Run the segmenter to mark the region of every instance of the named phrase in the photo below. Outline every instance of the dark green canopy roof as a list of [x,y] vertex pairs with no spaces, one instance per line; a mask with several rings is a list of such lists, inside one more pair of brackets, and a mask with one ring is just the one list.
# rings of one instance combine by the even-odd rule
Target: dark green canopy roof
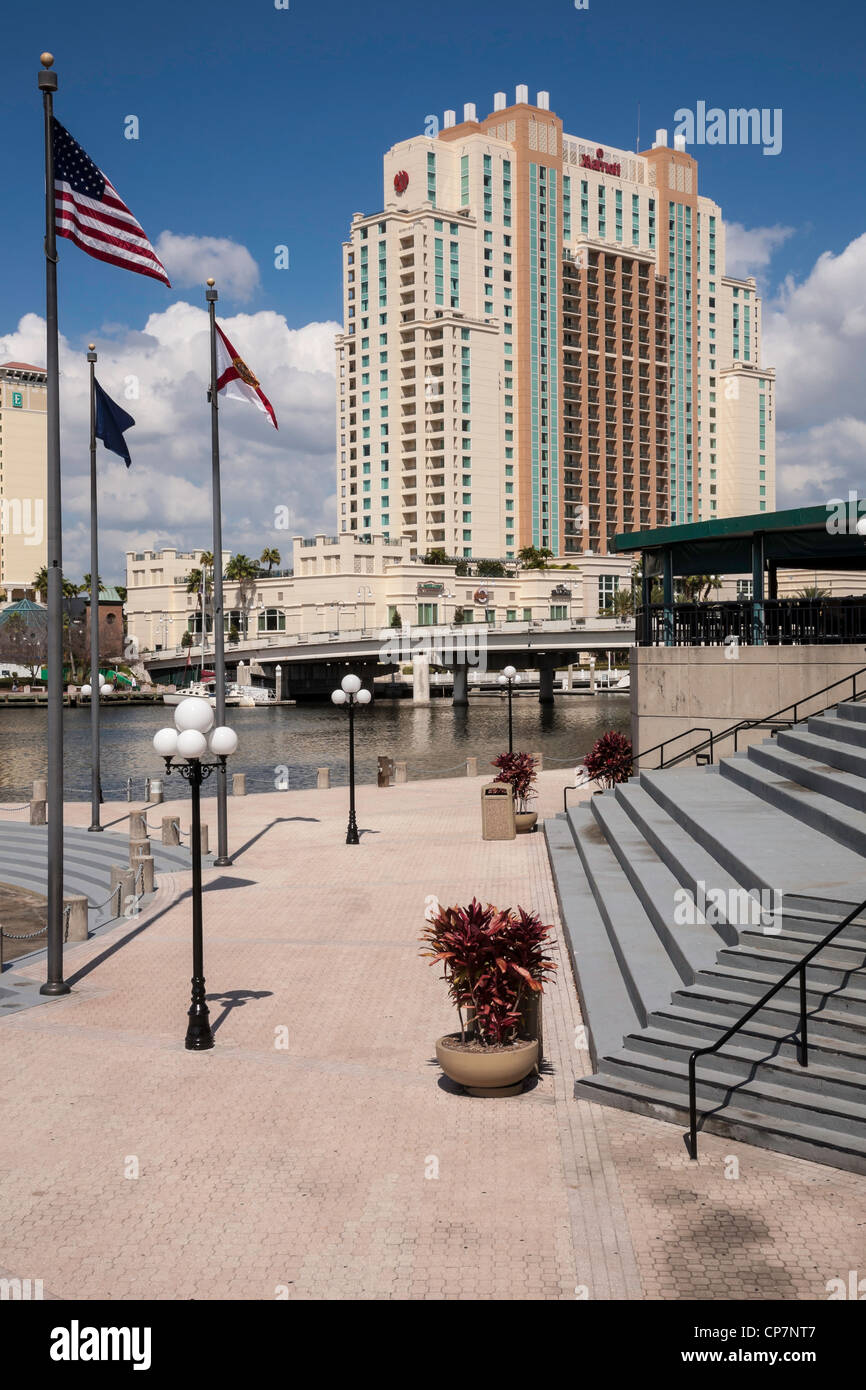
[[20,618],[29,630],[47,630],[47,608],[27,599],[23,599],[4,608],[0,613],[0,630],[13,618]]
[[[620,534],[615,537],[616,553],[645,552],[648,574],[659,573],[662,551],[671,548],[674,575],[752,573],[752,540],[761,535],[765,561],[782,568],[866,570],[866,499],[846,501],[840,498],[818,506],[740,516]],[[858,520],[863,519],[864,535],[859,535],[856,528]]]

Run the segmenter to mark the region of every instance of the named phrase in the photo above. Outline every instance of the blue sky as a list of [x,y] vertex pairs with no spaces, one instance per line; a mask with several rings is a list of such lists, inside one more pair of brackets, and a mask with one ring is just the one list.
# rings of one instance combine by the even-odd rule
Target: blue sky
[[[295,0],[283,11],[270,0],[151,1],[145,8],[88,0],[75,5],[45,0],[6,21],[0,53],[0,103],[7,177],[0,241],[0,346],[23,353],[33,337],[18,328],[23,315],[44,313],[42,238],[42,127],[36,76],[40,51],[53,51],[60,82],[56,114],[114,183],[151,237],[225,238],[239,247],[233,294],[223,285],[220,313],[238,324],[241,348],[268,389],[276,368],[268,354],[274,313],[299,334],[279,360],[285,378],[280,437],[265,438],[266,422],[243,420],[236,439],[250,440],[253,460],[269,459],[286,483],[299,530],[334,525],[329,345],[340,303],[339,250],[353,211],[375,211],[381,198],[381,155],[389,145],[423,130],[426,116],[471,101],[486,115],[495,90],[547,89],[568,133],[633,149],[640,106],[641,147],[650,145],[656,126],[673,132],[676,109],[696,106],[782,108],[784,141],[777,157],[750,146],[696,148],[701,191],[720,201],[727,221],[741,225],[766,297],[766,320],[797,389],[786,421],[784,384],[779,385],[780,458],[791,432],[789,483],[780,488],[780,502],[792,500],[811,475],[808,452],[822,431],[827,486],[845,474],[861,446],[857,429],[840,452],[838,422],[864,413],[846,398],[826,409],[813,372],[815,409],[796,369],[797,344],[819,343],[824,281],[831,278],[842,316],[866,269],[863,161],[866,12],[861,3],[730,3],[720,6],[593,0],[580,12],[571,0],[440,1],[436,5]],[[185,259],[196,267],[173,288],[103,265],[61,242],[61,332],[76,352],[94,335],[105,354],[104,385],[131,360],[149,317],[174,307],[197,344],[184,305],[202,303],[200,281],[210,272],[206,245]],[[138,545],[151,539],[204,544],[206,438],[193,431],[180,451],[143,399],[132,454],[148,460],[151,494],[162,465],[199,492],[171,511],[145,516],[144,500],[129,522]],[[238,503],[227,515],[227,544],[252,547],[264,516]],[[72,406],[64,445],[77,455],[80,423]],[[68,504],[74,532],[78,493],[73,462]],[[290,269],[272,266],[277,244],[289,246]],[[124,139],[124,118],[138,116],[140,139]],[[854,356],[866,366],[866,337],[858,335]],[[116,571],[123,539],[119,525],[113,541]],[[196,374],[197,346],[182,366]]]

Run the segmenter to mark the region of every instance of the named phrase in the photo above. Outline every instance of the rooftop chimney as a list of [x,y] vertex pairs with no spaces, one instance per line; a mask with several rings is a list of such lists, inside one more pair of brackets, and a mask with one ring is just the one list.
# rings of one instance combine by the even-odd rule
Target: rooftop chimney
[[494,111],[501,111],[506,109],[506,93],[501,91],[494,94]]
[[528,104],[528,86],[524,84],[516,86],[516,104]]
[[477,122],[476,107],[475,103],[464,103],[463,119],[467,122]]
[[652,147],[652,148],[663,147],[667,147],[668,141],[668,134],[667,129],[660,128],[656,130],[655,140]]
[[454,127],[456,121],[456,114],[454,110],[447,110],[444,112],[443,125],[444,128]]
[[686,151],[686,140],[684,134],[674,134],[674,147],[675,151]]
[[546,110],[550,110],[550,100],[548,91],[539,91],[537,95],[537,106],[542,109]]

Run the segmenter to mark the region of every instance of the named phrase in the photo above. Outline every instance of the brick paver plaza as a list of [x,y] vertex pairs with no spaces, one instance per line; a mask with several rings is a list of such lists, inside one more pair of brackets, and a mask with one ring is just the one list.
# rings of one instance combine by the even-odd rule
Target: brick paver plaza
[[[828,1280],[866,1276],[866,1179],[704,1134],[699,1164],[689,1163],[678,1127],[573,1100],[573,1077],[591,1068],[581,1040],[579,1004],[564,947],[558,950],[561,978],[545,993],[545,1074],[519,1098],[470,1099],[445,1082],[435,1062],[434,1039],[456,1026],[438,972],[416,954],[428,894],[448,903],[472,898],[531,906],[557,925],[556,904],[541,833],[498,844],[480,840],[479,778],[359,788],[360,847],[345,846],[346,789],[291,791],[229,802],[233,867],[205,872],[205,966],[216,1047],[203,1055],[183,1049],[191,967],[190,875],[164,876],[149,911],[66,952],[72,995],[0,1019],[2,1087],[0,1268],[13,1275],[43,1279],[46,1296],[67,1298],[250,1299],[297,1298],[824,1299]],[[542,814],[559,808],[564,775],[540,776]],[[105,806],[104,823],[123,828],[128,806]],[[71,807],[69,823],[88,824],[87,808]],[[204,802],[214,841],[214,801]],[[41,979],[45,965],[29,963],[26,973]]]

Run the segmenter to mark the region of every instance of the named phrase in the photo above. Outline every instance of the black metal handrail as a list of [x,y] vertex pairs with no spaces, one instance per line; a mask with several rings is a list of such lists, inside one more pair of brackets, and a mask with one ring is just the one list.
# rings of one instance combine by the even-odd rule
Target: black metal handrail
[[[841,685],[852,682],[851,700],[858,701],[866,697],[866,689],[857,693],[857,678],[866,675],[866,667],[863,667],[769,714],[753,719],[741,720],[684,751],[665,763],[663,750],[658,767],[672,766],[708,748],[712,762],[715,748],[723,739],[733,736],[735,751],[739,732],[762,727],[778,727],[789,726],[798,722],[797,713],[799,707]],[[694,726],[634,755],[634,764],[653,753],[665,749],[668,744],[688,735],[707,732],[702,726]],[[838,704],[837,699],[819,709],[811,712],[810,717],[816,717]],[[793,711],[792,717],[776,724],[788,711]]]
[[808,1066],[808,1047],[806,997],[806,968],[812,959],[825,948],[845,927],[866,910],[866,899],[856,907],[779,980],[739,1019],[713,1043],[705,1047],[694,1050],[689,1057],[689,1130],[687,1141],[690,1159],[697,1160],[697,1127],[696,1066],[698,1058],[716,1052],[758,1012],[798,973],[800,977],[800,1012],[799,1035],[797,1052],[799,1064],[804,1067]]

